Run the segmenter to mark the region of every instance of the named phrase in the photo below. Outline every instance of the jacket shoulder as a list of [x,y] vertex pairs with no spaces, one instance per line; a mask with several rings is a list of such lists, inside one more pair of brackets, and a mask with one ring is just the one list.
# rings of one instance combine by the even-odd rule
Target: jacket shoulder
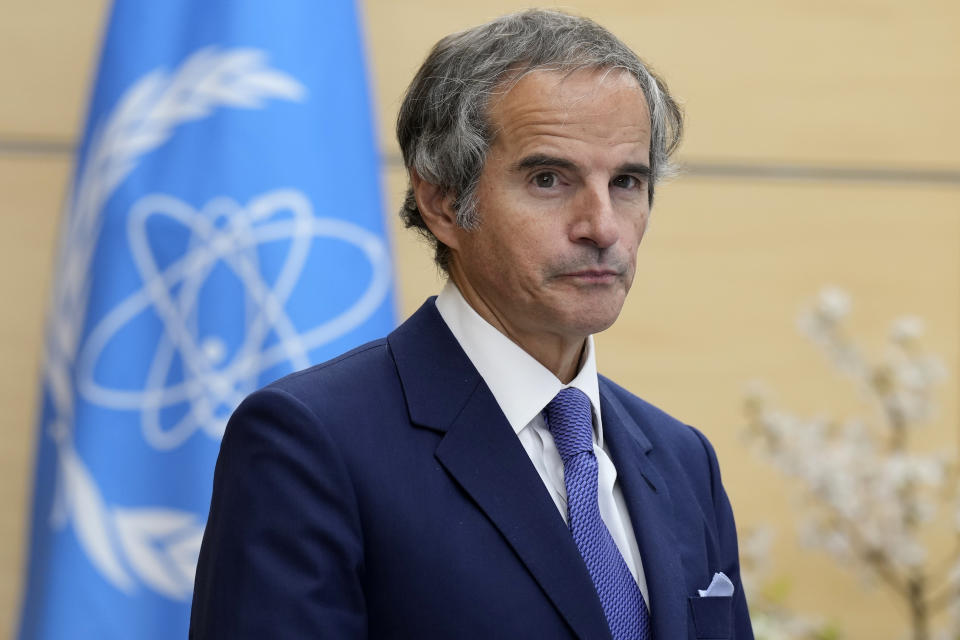
[[645,435],[653,441],[662,439],[686,441],[692,444],[697,444],[703,436],[696,428],[671,415],[662,409],[636,395],[603,375],[599,375],[599,381],[602,395],[606,395],[611,402],[615,403],[643,428]]
[[[679,474],[691,476],[697,483],[713,488],[719,475],[719,467],[715,450],[709,440],[699,429],[678,419],[603,376],[600,377],[601,396],[606,396],[616,412],[623,412],[647,440],[647,447],[655,451],[657,458],[675,469]],[[604,412],[605,423],[607,418]]]
[[329,360],[289,374],[269,384],[264,388],[283,391],[297,397],[314,394],[320,389],[328,385],[341,386],[353,386],[378,375],[379,371],[394,371],[394,363],[385,337],[361,345]]
[[371,421],[382,418],[386,411],[398,416],[405,416],[407,412],[402,403],[402,395],[394,359],[386,339],[379,339],[364,344],[327,361],[290,374],[277,380],[252,394],[246,400],[259,397],[279,407],[291,402],[300,406],[332,432],[356,430],[368,417]]

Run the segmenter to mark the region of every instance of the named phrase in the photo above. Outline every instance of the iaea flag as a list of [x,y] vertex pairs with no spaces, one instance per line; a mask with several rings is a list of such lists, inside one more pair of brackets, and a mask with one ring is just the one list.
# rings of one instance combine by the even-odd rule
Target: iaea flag
[[117,0],[111,12],[72,191],[68,200],[48,325],[30,553],[19,636],[24,639],[186,638],[194,570],[209,501],[213,466],[226,419],[243,395],[276,378],[390,331],[394,323],[391,265],[379,184],[379,169],[355,6],[350,1]]

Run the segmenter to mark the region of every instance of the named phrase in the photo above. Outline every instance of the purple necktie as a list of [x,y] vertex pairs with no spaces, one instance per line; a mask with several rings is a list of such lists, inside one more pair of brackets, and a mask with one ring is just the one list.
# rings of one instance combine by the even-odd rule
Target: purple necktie
[[641,592],[600,515],[598,500],[598,465],[593,450],[591,407],[588,397],[580,390],[571,387],[562,389],[544,410],[548,428],[553,436],[564,466],[564,479],[567,495],[569,527],[595,587],[614,640],[650,640],[652,636],[647,608]]

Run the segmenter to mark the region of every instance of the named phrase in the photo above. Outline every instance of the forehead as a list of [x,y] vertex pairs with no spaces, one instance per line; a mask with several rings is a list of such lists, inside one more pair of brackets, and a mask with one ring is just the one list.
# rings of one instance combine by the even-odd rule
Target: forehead
[[572,72],[547,70],[536,70],[502,83],[502,89],[494,94],[487,109],[495,140],[522,130],[552,125],[556,129],[593,129],[595,133],[629,132],[649,138],[650,114],[643,92],[635,77],[621,69],[582,69]]

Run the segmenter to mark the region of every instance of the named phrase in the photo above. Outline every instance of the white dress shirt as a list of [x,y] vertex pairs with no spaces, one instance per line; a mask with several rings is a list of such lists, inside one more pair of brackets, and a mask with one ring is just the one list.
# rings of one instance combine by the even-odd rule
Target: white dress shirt
[[598,497],[601,516],[638,585],[649,608],[649,596],[637,543],[621,490],[617,482],[617,471],[604,444],[593,338],[588,336],[578,375],[566,386],[550,371],[484,319],[468,304],[454,283],[449,280],[435,301],[440,315],[486,383],[521,443],[563,518],[567,521],[567,501],[563,475],[563,462],[542,416],[543,409],[563,387],[575,387],[584,392],[590,400],[594,422],[593,445],[598,464]]

